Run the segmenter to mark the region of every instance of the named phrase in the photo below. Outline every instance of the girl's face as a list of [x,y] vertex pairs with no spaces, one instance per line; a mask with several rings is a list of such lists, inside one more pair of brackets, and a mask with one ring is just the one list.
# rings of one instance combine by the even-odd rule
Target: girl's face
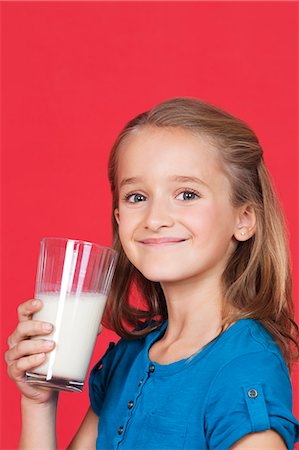
[[204,137],[198,137],[180,129],[174,129],[145,127],[135,134],[130,136],[119,151],[118,179],[119,197],[119,205],[114,214],[119,226],[119,235],[124,250],[129,260],[147,279],[164,283],[182,281],[193,278],[199,280],[204,277],[215,277],[219,279],[225,268],[228,259],[236,247],[235,232],[237,237],[241,226],[240,211],[233,207],[230,200],[231,190],[230,183],[219,162],[217,151]]

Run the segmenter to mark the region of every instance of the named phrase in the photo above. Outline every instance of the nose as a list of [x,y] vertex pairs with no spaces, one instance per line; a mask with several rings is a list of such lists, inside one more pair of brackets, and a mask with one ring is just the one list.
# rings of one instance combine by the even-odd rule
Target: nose
[[149,202],[145,219],[144,224],[145,228],[151,230],[155,232],[164,227],[172,227],[174,224],[174,218],[170,207],[167,203],[157,199],[157,200]]

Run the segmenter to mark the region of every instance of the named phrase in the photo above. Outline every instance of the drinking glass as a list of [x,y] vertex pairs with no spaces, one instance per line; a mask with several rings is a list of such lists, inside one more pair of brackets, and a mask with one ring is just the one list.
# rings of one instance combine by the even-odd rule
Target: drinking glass
[[[54,340],[55,348],[47,354],[45,362],[33,370],[26,373],[26,382],[58,390],[82,392],[88,368],[114,273],[118,253],[113,249],[85,241],[62,238],[44,238],[41,242],[35,293],[35,298],[43,301],[42,309],[33,315],[33,319],[49,322],[54,326],[53,332],[45,337]],[[36,336],[31,339],[42,339],[46,336]]]

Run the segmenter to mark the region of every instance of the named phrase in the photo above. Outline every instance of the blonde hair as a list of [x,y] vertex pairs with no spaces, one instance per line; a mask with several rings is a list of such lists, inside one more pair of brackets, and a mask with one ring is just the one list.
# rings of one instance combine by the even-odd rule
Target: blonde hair
[[[299,355],[298,328],[294,320],[294,311],[288,247],[283,217],[280,207],[263,160],[263,151],[254,132],[242,121],[214,106],[192,98],[173,98],[159,104],[152,109],[135,117],[122,130],[112,148],[109,161],[109,177],[113,198],[113,211],[118,205],[117,167],[119,154],[122,145],[130,135],[143,127],[167,127],[178,128],[199,135],[208,137],[217,146],[224,169],[229,176],[232,188],[232,203],[235,207],[248,204],[255,210],[257,224],[255,236],[246,241],[240,242],[228,263],[222,277],[224,305],[223,312],[222,331],[234,321],[244,318],[252,318],[260,321],[271,334],[279,346],[289,369]],[[105,314],[104,324],[126,338],[143,337],[160,325],[154,319],[166,320],[167,316],[167,308],[163,292],[159,283],[147,280],[130,262],[123,251],[118,234],[118,226],[112,214],[113,235],[114,239],[113,246],[120,254]],[[144,303],[143,307],[133,307],[129,298],[133,287],[137,289]],[[139,331],[131,331],[143,323]]]

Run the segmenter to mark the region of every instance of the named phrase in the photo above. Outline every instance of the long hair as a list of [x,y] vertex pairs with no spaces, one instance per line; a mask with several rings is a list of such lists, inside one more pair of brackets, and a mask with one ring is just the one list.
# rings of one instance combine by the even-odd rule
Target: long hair
[[[111,151],[108,168],[113,200],[112,216],[113,238],[113,247],[120,253],[103,323],[123,337],[132,338],[142,337],[159,326],[159,321],[153,319],[164,321],[167,317],[167,309],[163,291],[159,283],[147,280],[132,264],[125,255],[118,234],[118,226],[113,213],[118,206],[118,190],[117,175],[118,157],[127,138],[144,127],[168,127],[181,129],[196,135],[205,136],[217,147],[223,167],[230,179],[232,190],[232,205],[236,207],[248,204],[255,210],[257,223],[255,235],[246,241],[239,242],[235,251],[230,258],[222,276],[224,307],[222,311],[222,331],[233,322],[243,318],[252,318],[260,321],[276,341],[290,370],[293,362],[297,360],[299,355],[299,331],[294,319],[294,306],[292,300],[292,287],[288,246],[283,216],[264,163],[262,149],[254,132],[242,121],[214,106],[196,99],[183,97],[170,99],[159,104],[152,109],[139,115],[127,123],[116,140]],[[137,289],[143,301],[139,307],[131,305],[130,296],[132,288]],[[139,331],[131,331],[140,325]]]

